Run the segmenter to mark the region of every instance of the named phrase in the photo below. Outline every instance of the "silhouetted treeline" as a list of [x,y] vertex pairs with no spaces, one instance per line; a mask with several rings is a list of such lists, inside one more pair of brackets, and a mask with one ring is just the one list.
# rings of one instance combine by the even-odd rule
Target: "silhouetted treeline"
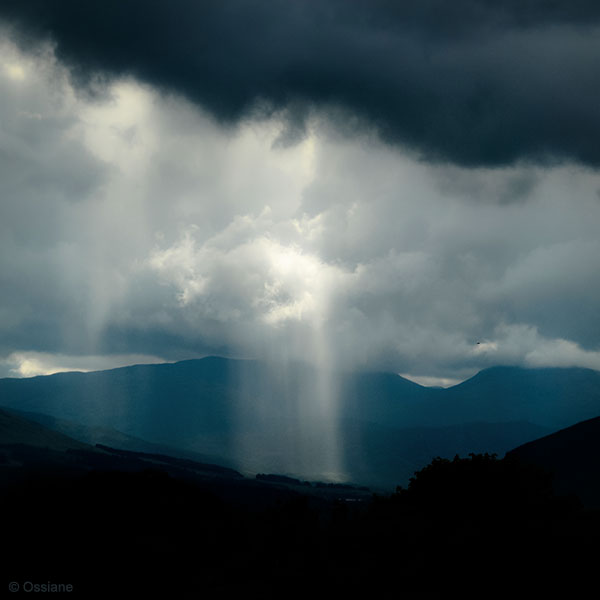
[[522,463],[514,458],[497,459],[496,454],[469,454],[469,458],[455,457],[451,460],[438,457],[411,478],[407,490],[400,487],[390,501],[412,507],[443,518],[452,515],[456,518],[498,519],[502,518],[537,517],[547,513],[554,514],[575,509],[579,504],[575,497],[559,498],[553,494],[552,473],[534,465]]
[[243,478],[182,479],[160,468],[128,471],[93,469],[81,474],[32,468],[16,483],[1,491],[4,520],[3,543],[9,551],[3,570],[10,581],[47,581],[72,583],[81,597],[142,597],[149,594],[173,598],[222,597],[265,598],[366,596],[401,597],[418,592],[434,597],[454,596],[488,598],[525,593],[537,598],[552,589],[572,598],[594,580],[598,557],[599,513],[582,509],[574,498],[558,498],[553,494],[550,474],[521,463],[484,454],[451,460],[436,459],[414,476],[407,488],[387,496],[372,496],[369,501],[351,502],[342,488],[333,488],[329,498],[313,487],[291,488]]

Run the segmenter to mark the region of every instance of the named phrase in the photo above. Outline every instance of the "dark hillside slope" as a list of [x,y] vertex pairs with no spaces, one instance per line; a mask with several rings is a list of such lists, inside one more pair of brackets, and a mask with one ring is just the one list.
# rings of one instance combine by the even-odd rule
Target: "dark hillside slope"
[[4,410],[0,409],[0,445],[25,444],[36,447],[43,448],[59,451],[63,451],[67,449],[88,449],[90,446],[39,424]]
[[553,473],[555,491],[560,494],[576,494],[585,505],[600,508],[600,417],[595,417],[518,447],[506,454],[516,457],[524,462],[540,466]]
[[470,379],[456,386],[447,389],[435,399],[428,399],[424,408],[432,425],[444,425],[472,421],[502,422],[515,421],[527,421],[551,428],[557,429],[597,415],[600,411],[600,372],[591,369],[575,368],[545,368],[493,367],[480,372]]
[[202,462],[225,464],[221,456],[207,455],[176,447],[153,443],[118,431],[107,427],[84,425],[72,421],[61,419],[46,414],[3,408],[6,412],[40,424],[47,428],[89,445],[94,446],[98,444],[136,452],[155,453],[180,457]]
[[422,424],[424,415],[422,409],[430,403],[434,403],[440,399],[444,390],[424,387],[394,373],[376,372],[370,373],[347,373],[340,376],[339,387],[339,394],[342,414],[344,418],[378,423],[389,426],[398,426],[403,427],[412,422]]
[[89,373],[63,373],[26,379],[0,379],[0,405],[25,411],[38,412],[90,426],[102,426],[153,441],[181,440],[206,432],[220,434],[226,441],[232,421],[232,411],[235,403],[243,402],[243,394],[239,388],[241,366],[238,361],[212,358],[196,361],[185,361],[173,364],[142,365]]

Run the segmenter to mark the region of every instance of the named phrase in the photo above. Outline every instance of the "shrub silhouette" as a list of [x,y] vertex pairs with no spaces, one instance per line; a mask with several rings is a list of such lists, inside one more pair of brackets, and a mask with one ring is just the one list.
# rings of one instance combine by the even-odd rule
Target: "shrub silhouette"
[[484,518],[492,517],[540,514],[556,507],[556,501],[552,489],[552,475],[540,468],[524,464],[513,458],[498,459],[495,454],[478,454],[471,453],[468,458],[461,458],[457,455],[451,460],[438,457],[411,478],[407,490],[399,486],[394,497],[395,502],[446,518],[450,513],[455,516]]

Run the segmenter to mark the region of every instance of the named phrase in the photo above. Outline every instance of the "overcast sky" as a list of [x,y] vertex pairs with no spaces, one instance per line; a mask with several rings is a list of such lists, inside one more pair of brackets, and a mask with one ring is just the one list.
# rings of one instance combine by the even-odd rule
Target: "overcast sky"
[[64,369],[88,369],[216,354],[240,357],[305,359],[330,366],[392,370],[428,383],[451,383],[495,364],[600,367],[600,6],[594,2],[515,2],[259,1],[86,2],[17,0],[0,6],[0,375],[30,375]]

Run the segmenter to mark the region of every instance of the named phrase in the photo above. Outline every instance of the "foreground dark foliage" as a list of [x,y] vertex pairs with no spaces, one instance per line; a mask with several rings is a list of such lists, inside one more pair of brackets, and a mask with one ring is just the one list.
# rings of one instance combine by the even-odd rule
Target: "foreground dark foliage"
[[6,480],[1,494],[4,523],[3,543],[8,553],[3,569],[8,581],[70,582],[79,597],[240,597],[244,598],[339,597],[344,594],[390,597],[443,597],[454,596],[488,598],[527,593],[536,598],[552,590],[574,597],[592,583],[597,564],[600,521],[597,513],[583,510],[576,499],[553,496],[550,475],[515,461],[482,454],[451,460],[437,459],[414,476],[408,487],[388,496],[347,497],[342,490],[225,477],[197,478],[189,474],[125,463],[117,470],[109,462],[84,471],[79,468],[82,455],[69,458],[75,461],[59,468],[51,461],[41,465],[12,449],[8,461],[21,457],[25,466]]

